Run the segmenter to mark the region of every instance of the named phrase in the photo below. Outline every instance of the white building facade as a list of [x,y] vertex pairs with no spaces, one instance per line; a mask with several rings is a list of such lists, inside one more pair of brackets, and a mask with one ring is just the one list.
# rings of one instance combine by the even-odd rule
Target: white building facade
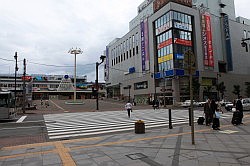
[[[129,99],[133,99],[138,103],[148,103],[154,99],[165,99],[168,104],[182,101],[189,98],[189,75],[187,68],[188,51],[194,52],[195,61],[192,63],[193,69],[195,100],[204,100],[207,98],[224,98],[231,100],[236,97],[232,92],[235,84],[241,86],[241,95],[245,96],[245,90],[250,82],[250,66],[249,68],[250,54],[241,44],[244,37],[246,39],[250,37],[250,31],[249,20],[242,17],[235,18],[235,9],[233,0],[216,0],[212,1],[204,0],[145,0],[138,8],[138,14],[130,23],[130,28],[128,33],[121,38],[117,38],[106,47],[106,53],[105,78],[107,90],[107,97],[125,100]],[[225,89],[223,93],[216,88],[220,83],[224,83]],[[245,40],[246,46],[249,46],[249,41]]]

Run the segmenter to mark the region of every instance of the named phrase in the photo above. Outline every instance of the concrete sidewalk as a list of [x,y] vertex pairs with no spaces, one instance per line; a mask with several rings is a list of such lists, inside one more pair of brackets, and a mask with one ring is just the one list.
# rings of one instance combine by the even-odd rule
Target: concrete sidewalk
[[229,119],[221,119],[221,130],[213,130],[209,127],[204,125],[195,125],[195,145],[192,145],[190,127],[186,125],[184,126],[173,126],[173,129],[163,128],[159,129],[147,130],[145,134],[134,134],[133,132],[111,135],[89,138],[84,138],[69,140],[24,145],[9,147],[5,147],[0,150],[0,166],[10,166],[15,165],[30,166],[58,166],[56,165],[72,166],[76,165],[83,166],[233,166],[250,165],[250,118],[249,114],[245,114],[244,121],[244,125],[236,126],[231,125]]

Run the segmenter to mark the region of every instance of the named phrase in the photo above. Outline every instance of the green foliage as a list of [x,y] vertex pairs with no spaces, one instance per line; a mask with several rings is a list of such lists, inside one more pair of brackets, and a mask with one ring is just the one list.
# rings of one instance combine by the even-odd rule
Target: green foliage
[[239,98],[241,90],[240,87],[240,85],[234,85],[234,87],[233,85],[234,89],[232,93],[236,95],[237,95],[238,99]]
[[225,87],[224,82],[219,83],[216,87],[216,90],[220,92],[218,93],[221,93],[221,99],[224,99],[224,94],[226,90],[226,85]]
[[247,97],[250,97],[250,85],[248,84],[246,88],[245,93]]

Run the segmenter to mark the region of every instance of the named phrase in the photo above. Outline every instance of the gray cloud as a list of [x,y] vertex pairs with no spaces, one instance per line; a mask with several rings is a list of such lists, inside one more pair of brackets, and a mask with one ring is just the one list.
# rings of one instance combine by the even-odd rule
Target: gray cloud
[[[47,64],[61,66],[73,66],[75,56],[68,54],[68,50],[73,47],[79,47],[83,50],[83,54],[77,56],[77,71],[78,75],[87,75],[89,81],[95,81],[95,62],[99,61],[99,57],[103,52],[106,45],[116,37],[121,37],[128,32],[129,21],[135,17],[137,13],[137,6],[144,0],[126,0],[122,1],[114,0],[34,0],[0,0],[0,58],[2,58],[14,60],[13,56],[17,50],[19,60],[27,59],[27,70],[29,74],[37,73],[46,74],[73,74],[74,69],[67,67],[53,67],[34,64],[35,63]],[[246,8],[248,0],[235,0],[237,15],[241,15],[250,18]],[[1,67],[0,74],[14,73],[14,62],[5,61],[0,59],[0,63]],[[18,62],[20,70],[17,72],[22,74],[22,62]],[[100,66],[100,80],[102,80],[103,72]]]

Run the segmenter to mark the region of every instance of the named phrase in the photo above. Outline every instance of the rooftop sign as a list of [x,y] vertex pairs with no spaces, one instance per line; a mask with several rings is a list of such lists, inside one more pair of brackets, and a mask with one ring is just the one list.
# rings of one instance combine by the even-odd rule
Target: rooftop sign
[[154,12],[156,12],[162,8],[164,6],[170,2],[174,2],[180,4],[190,7],[192,7],[192,0],[155,0],[154,3]]

